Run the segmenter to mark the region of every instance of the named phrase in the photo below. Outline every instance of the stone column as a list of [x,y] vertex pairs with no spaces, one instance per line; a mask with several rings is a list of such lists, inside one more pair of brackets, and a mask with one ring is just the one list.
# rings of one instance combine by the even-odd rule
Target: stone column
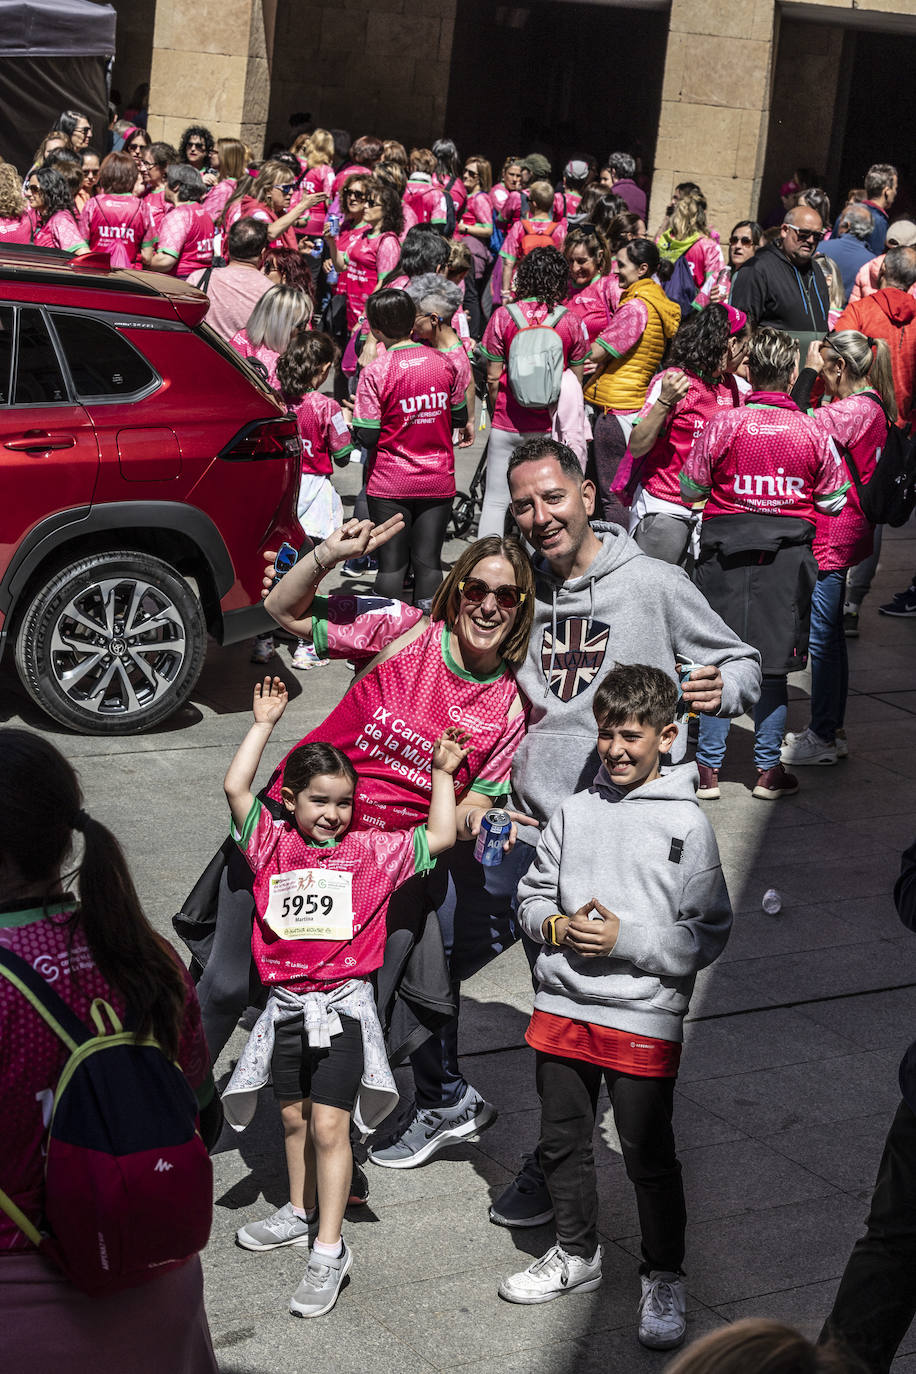
[[670,23],[648,230],[654,233],[676,183],[692,180],[702,186],[709,204],[709,222],[724,236],[738,219],[756,212],[766,146],[777,23],[775,0],[748,0],[744,3],[723,5],[717,0],[673,0]]

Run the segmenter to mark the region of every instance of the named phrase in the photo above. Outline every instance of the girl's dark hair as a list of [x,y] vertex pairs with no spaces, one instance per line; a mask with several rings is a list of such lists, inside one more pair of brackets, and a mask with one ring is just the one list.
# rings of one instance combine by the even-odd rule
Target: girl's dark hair
[[646,238],[632,240],[625,244],[621,251],[625,252],[631,263],[635,266],[647,265],[648,270],[644,276],[651,277],[657,272],[660,261],[660,254],[655,244]]
[[263,272],[268,273],[272,268],[280,275],[282,284],[304,292],[314,303],[315,295],[314,285],[306,256],[294,249],[275,244],[268,244],[264,254]]
[[205,144],[205,163],[209,162],[210,155],[214,147],[214,139],[212,133],[204,126],[189,126],[182,134],[178,152],[180,162],[186,162],[187,144],[192,137],[201,137]]
[[590,210],[590,220],[606,234],[609,234],[611,224],[616,217],[627,210],[626,203],[618,196],[606,190],[596,201]]
[[416,317],[416,307],[414,302],[405,291],[394,288],[383,288],[369,296],[366,305],[366,316],[370,327],[377,329],[387,337],[399,339],[407,337],[411,333]]
[[592,706],[595,719],[599,726],[618,725],[633,717],[641,724],[659,730],[674,721],[678,695],[675,683],[664,671],[656,667],[642,664],[624,665],[618,663],[603,679],[594,694]]
[[721,372],[731,330],[728,314],[722,304],[714,303],[701,311],[693,311],[685,317],[672,340],[669,366],[681,368],[687,372],[705,379],[710,379]]
[[76,218],[72,194],[61,172],[48,167],[42,167],[32,174],[39,185],[44,204],[41,217],[46,221],[56,211],[66,211]]
[[316,382],[324,368],[336,361],[339,350],[329,335],[321,332],[310,332],[296,336],[279,359],[277,365],[277,376],[285,399],[295,404],[301,401],[305,394],[315,389]]
[[108,154],[101,164],[98,183],[99,190],[116,194],[131,193],[137,180],[138,172],[137,165],[131,154],[121,151],[115,151]]
[[624,246],[637,231],[638,226],[642,221],[640,216],[629,210],[625,210],[614,216],[608,228],[608,236],[612,250],[616,253]]
[[37,904],[48,905],[59,890],[61,871],[71,852],[76,828],[83,830],[84,854],[76,871],[79,903],[72,918],[71,936],[83,932],[100,973],[125,997],[138,1035],[154,1034],[171,1058],[176,1056],[185,1002],[185,985],[179,962],[164,939],[155,932],[144,915],[121,846],[107,827],[81,811],[83,798],[76,773],[59,751],[43,737],[21,730],[2,727],[0,731],[0,775],[5,781],[0,796],[0,855],[18,871]]
[[60,149],[50,155],[43,165],[45,169],[54,171],[60,174],[68,188],[70,195],[74,198],[82,186],[83,176],[82,163],[78,156],[66,150]]
[[552,307],[564,300],[568,292],[568,264],[560,250],[552,246],[534,249],[521,259],[516,271],[515,284],[515,299],[520,300],[532,298],[538,302]]
[[91,124],[91,120],[89,116],[80,112],[72,110],[65,110],[55,122],[54,128],[58,129],[65,134],[71,139],[77,124],[80,120],[86,120],[87,123]]
[[332,744],[316,741],[301,745],[292,751],[286,761],[283,772],[282,787],[288,789],[296,796],[307,787],[313,777],[324,775],[347,777],[355,789],[358,783],[358,775],[354,766],[346,754]]
[[427,224],[418,224],[408,230],[401,247],[401,255],[391,274],[393,279],[403,275],[409,277],[444,271],[449,261],[449,243],[434,226]]
[[179,161],[178,151],[171,145],[165,142],[159,141],[151,144],[147,150],[150,161],[160,169],[165,169],[168,165]]
[[436,158],[438,175],[444,180],[460,176],[461,168],[458,150],[456,145],[451,139],[444,138],[434,141],[431,150]]
[[397,190],[391,185],[374,177],[369,184],[369,194],[377,196],[381,204],[382,216],[379,228],[383,232],[390,232],[400,235],[403,229],[404,219],[401,198]]

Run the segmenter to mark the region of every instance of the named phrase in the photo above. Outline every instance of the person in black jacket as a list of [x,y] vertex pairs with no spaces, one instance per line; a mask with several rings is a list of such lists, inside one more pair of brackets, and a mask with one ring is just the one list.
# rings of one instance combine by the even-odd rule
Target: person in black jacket
[[828,327],[829,292],[822,269],[812,260],[825,233],[821,216],[811,206],[799,205],[787,213],[778,239],[760,249],[735,277],[732,286],[731,304],[753,318],[756,323],[786,330],[805,344],[824,334]]
[[[821,1334],[821,1343],[831,1338],[842,1338],[873,1374],[886,1374],[916,1313],[916,1041],[912,1042],[898,1068],[902,1099],[889,1129],[872,1199],[865,1235],[856,1242],[839,1285],[833,1307]],[[893,891],[899,918],[908,929],[916,932],[916,841],[902,855],[901,872]]]

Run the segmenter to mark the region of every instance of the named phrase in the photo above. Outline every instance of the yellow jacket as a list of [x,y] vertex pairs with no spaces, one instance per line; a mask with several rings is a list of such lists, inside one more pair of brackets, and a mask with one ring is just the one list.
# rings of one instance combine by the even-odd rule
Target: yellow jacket
[[620,356],[607,345],[603,345],[612,356],[609,364],[596,381],[586,388],[586,399],[608,410],[630,412],[639,410],[644,403],[648,387],[661,362],[667,341],[673,337],[681,321],[681,307],[669,299],[655,280],[642,278],[626,289],[621,298],[619,310],[628,302],[638,299],[645,304],[648,315],[645,330],[636,343]]

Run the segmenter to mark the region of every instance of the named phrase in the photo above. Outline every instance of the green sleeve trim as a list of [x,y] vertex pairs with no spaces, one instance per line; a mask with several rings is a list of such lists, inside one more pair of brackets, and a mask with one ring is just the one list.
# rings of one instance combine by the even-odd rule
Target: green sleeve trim
[[818,493],[815,499],[817,501],[830,501],[849,490],[851,483],[848,478],[840,487],[833,491],[824,493]]
[[430,855],[427,830],[426,826],[422,825],[413,830],[413,840],[415,872],[419,874],[430,870],[435,867],[435,859]]
[[701,499],[709,495],[712,487],[699,485],[682,473],[680,475],[680,485],[682,494],[694,500]]
[[312,640],[315,651],[320,658],[328,658],[328,603],[326,597],[316,597],[313,601],[311,609],[312,619]]
[[230,833],[233,838],[243,850],[247,849],[248,844],[256,827],[262,806],[261,802],[255,797],[240,832],[232,821],[230,824]]
[[595,341],[598,344],[614,358],[619,358],[622,356],[620,352],[601,339],[600,335]]
[[492,798],[503,797],[507,795],[508,789],[508,780],[504,779],[500,781],[477,778],[470,783],[469,791],[477,792]]
[[487,358],[495,362],[504,362],[504,358],[502,356],[493,354],[484,348],[482,344],[477,344],[477,351]]
[[376,434],[380,431],[381,424],[380,420],[375,420],[359,418],[354,418],[352,425],[353,431],[369,431]]
[[157,237],[149,240],[143,240],[140,247],[149,247],[154,246],[158,241]]
[[159,252],[164,255],[175,259],[176,260],[180,257],[180,253],[177,253],[171,250],[159,248]]
[[195,1094],[199,1110],[205,1109],[213,1099],[216,1093],[212,1070],[208,1070],[207,1078],[197,1089]]
[[332,456],[333,458],[338,459],[351,453],[356,450],[357,445],[351,443],[342,448],[333,451]]

